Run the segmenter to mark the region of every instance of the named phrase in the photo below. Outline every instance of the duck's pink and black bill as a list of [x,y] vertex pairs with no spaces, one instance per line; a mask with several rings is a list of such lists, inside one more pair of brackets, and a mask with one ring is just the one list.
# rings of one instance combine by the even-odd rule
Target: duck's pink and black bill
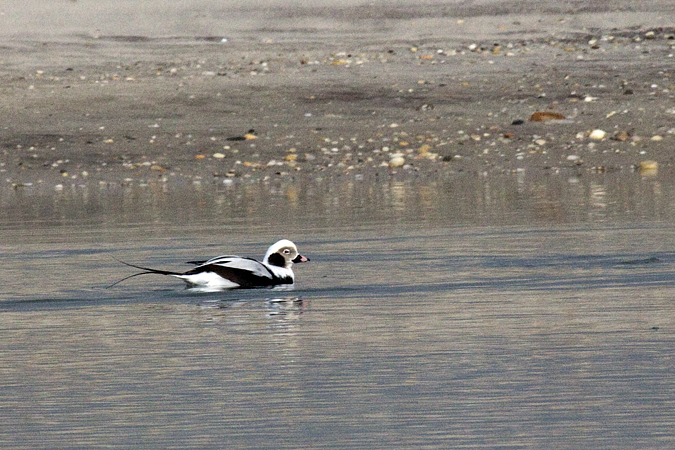
[[298,256],[292,260],[292,262],[297,264],[298,263],[306,262],[310,261],[310,259],[302,255],[298,254]]

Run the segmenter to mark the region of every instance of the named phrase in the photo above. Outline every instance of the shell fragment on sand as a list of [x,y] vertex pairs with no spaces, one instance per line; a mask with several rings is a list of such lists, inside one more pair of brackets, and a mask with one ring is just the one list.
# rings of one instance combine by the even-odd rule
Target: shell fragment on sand
[[557,120],[564,120],[567,118],[564,115],[552,112],[536,112],[531,115],[529,120],[533,122],[539,122]]
[[595,129],[589,134],[589,138],[593,140],[601,140],[605,138],[607,133],[604,131],[599,129]]

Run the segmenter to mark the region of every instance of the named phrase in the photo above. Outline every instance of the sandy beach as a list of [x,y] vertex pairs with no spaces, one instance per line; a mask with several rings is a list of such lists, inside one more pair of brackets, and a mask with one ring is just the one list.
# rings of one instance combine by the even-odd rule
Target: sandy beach
[[[0,64],[2,125],[0,131],[2,181],[6,187],[98,183],[151,183],[193,178],[225,184],[244,178],[335,176],[381,179],[392,176],[434,176],[462,171],[541,174],[618,171],[671,174],[675,136],[675,57],[675,5],[665,0],[647,3],[613,1],[588,7],[578,2],[529,1],[417,2],[342,3],[318,2],[191,2],[189,7],[163,1],[103,3],[65,0],[49,4],[11,1],[0,7]],[[546,121],[530,120],[538,111]]]

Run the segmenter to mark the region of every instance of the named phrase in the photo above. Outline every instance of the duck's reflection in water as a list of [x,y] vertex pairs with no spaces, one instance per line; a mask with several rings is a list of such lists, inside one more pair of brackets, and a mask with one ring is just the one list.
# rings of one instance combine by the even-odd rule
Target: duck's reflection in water
[[304,311],[304,301],[298,297],[288,297],[284,298],[273,298],[267,299],[265,303],[266,307],[267,316],[272,318],[277,317],[298,318]]
[[[247,323],[249,325],[260,321],[263,316],[267,325],[278,332],[282,330],[286,333],[291,332],[297,325],[299,320],[306,309],[307,305],[306,301],[297,296],[282,297],[278,296],[264,299],[264,303],[259,299],[246,299],[210,300],[202,302],[199,306],[202,312],[208,312],[207,321],[211,323],[226,323],[232,325]],[[260,316],[260,305],[264,305],[264,315]]]

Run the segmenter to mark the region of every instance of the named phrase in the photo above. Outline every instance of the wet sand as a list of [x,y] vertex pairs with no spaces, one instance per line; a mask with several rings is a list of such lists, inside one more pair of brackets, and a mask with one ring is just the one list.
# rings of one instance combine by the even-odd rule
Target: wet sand
[[[316,2],[310,7],[287,2],[192,2],[189,8],[158,1],[99,5],[79,0],[47,5],[12,1],[0,8],[1,86],[0,168],[4,187],[49,188],[86,184],[139,184],[199,181],[230,184],[242,179],[351,177],[374,181],[395,177],[433,177],[457,173],[527,173],[532,179],[542,175],[618,171],[634,176],[641,162],[656,161],[659,176],[672,176],[675,115],[673,67],[675,50],[675,5],[666,0],[630,5],[616,1],[586,7],[576,2],[386,2],[382,4]],[[554,112],[565,118],[541,123],[528,120],[534,112]],[[600,139],[591,139],[593,129],[607,133]]]

